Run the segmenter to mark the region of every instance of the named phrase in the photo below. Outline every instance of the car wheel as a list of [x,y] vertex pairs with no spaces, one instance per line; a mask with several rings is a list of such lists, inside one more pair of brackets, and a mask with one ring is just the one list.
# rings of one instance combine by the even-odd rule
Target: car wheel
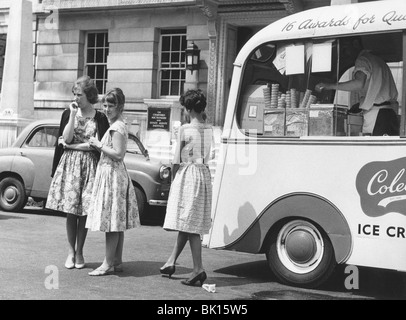
[[146,197],[144,193],[139,187],[135,186],[134,187],[137,200],[138,208],[139,212],[139,216],[141,224],[142,224],[145,222],[146,218],[146,214],[147,202]]
[[278,228],[271,236],[269,244],[269,248],[266,254],[269,267],[278,279],[283,283],[290,285],[308,288],[314,288],[319,286],[328,279],[334,270],[336,263],[333,248],[329,238],[324,231],[309,221],[300,219],[288,221]]
[[19,211],[24,208],[29,198],[26,195],[23,183],[19,180],[13,177],[6,177],[0,181],[0,208],[4,211]]

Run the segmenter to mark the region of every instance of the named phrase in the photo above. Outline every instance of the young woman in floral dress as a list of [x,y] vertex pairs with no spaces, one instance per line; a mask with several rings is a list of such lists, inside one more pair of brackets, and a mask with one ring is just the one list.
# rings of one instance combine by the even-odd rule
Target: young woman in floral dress
[[86,225],[86,227],[93,231],[100,231],[105,232],[106,238],[106,244],[105,257],[101,266],[89,273],[89,275],[96,276],[105,275],[115,271],[117,272],[122,271],[122,259],[124,239],[124,231],[140,226],[138,207],[134,188],[123,161],[126,151],[128,136],[128,131],[122,115],[124,109],[125,97],[121,89],[115,88],[106,93],[102,100],[104,109],[110,123],[110,127],[100,142],[97,138],[90,138],[90,145],[101,152],[101,157],[97,167],[92,196],[92,203]]
[[87,233],[85,226],[88,210],[90,206],[92,192],[97,163],[100,156],[99,152],[89,146],[88,139],[96,135],[102,137],[110,125],[105,115],[94,108],[94,104],[98,102],[98,92],[94,82],[88,77],[81,77],[75,83],[73,87],[74,100],[62,114],[59,131],[60,140],[55,150],[53,165],[51,176],[53,177],[47,199],[46,208],[67,213],[66,227],[69,247],[68,256],[64,266],[69,269],[75,268],[82,269],[85,265],[83,254],[83,249]]

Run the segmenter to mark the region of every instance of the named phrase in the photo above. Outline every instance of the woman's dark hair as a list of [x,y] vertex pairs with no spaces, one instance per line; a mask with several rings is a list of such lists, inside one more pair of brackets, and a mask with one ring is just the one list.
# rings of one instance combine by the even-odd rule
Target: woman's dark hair
[[202,90],[198,89],[196,90],[190,89],[192,90],[189,90],[180,97],[180,104],[185,107],[188,111],[194,110],[196,113],[200,113],[204,111],[206,107],[207,101],[206,103],[206,98]]
[[73,92],[75,88],[79,87],[82,88],[83,93],[85,94],[87,99],[91,104],[95,104],[99,101],[98,94],[98,90],[94,82],[90,77],[86,76],[82,76],[76,80],[72,89],[72,93]]
[[107,102],[116,106],[121,113],[124,109],[125,101],[125,96],[123,92],[120,88],[112,88],[114,89],[109,90],[103,97],[101,101],[103,103]]

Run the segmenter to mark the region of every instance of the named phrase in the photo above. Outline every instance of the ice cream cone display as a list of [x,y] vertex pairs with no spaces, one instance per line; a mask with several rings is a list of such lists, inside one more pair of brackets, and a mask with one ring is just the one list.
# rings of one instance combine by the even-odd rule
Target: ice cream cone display
[[273,108],[277,108],[278,106],[279,88],[279,84],[272,84],[271,87],[271,107]]
[[281,94],[278,100],[278,108],[286,108],[286,94]]
[[286,107],[290,107],[291,105],[291,96],[290,91],[287,91],[286,94],[285,99],[285,103]]
[[265,108],[269,108],[273,107],[271,105],[271,91],[269,87],[266,87],[263,89],[264,97]]
[[279,84],[269,84],[269,85],[263,88],[264,104],[266,109],[275,108],[290,108],[291,106],[291,94],[289,90],[285,93],[280,91],[280,87]]
[[291,90],[290,88],[291,102],[291,106],[289,107],[293,108],[297,108],[298,106],[298,101],[297,90],[293,88]]
[[307,105],[309,100],[312,93],[313,92],[309,89],[307,89],[304,95],[304,97],[302,101],[301,100],[300,108],[306,108]]
[[299,94],[299,98],[300,104],[301,106],[303,99],[304,101],[305,94],[302,90]]
[[309,107],[317,102],[317,97],[313,95],[310,95],[309,99],[306,105],[306,108],[311,108]]

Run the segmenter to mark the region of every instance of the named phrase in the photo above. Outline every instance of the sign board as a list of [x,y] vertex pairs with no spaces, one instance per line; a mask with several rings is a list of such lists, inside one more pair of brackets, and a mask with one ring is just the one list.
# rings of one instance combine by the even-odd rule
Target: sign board
[[147,126],[147,130],[151,130],[158,129],[169,131],[170,129],[170,117],[171,109],[169,108],[165,108],[149,107],[148,110]]
[[253,51],[261,45],[268,42],[282,40],[311,38],[341,36],[353,34],[370,33],[386,31],[386,32],[406,29],[406,1],[402,0],[395,1],[370,1],[362,3],[320,7],[303,11],[296,14],[287,16],[272,23],[254,35],[240,51],[233,65],[243,65],[247,57],[251,56]]

